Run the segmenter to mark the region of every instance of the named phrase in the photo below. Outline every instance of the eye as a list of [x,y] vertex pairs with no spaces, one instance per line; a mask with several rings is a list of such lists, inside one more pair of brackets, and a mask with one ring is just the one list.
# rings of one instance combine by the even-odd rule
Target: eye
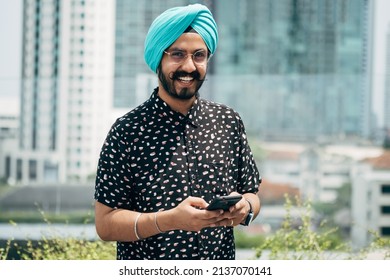
[[194,53],[194,57],[199,58],[205,58],[206,56],[206,52],[202,51],[198,51]]
[[172,58],[175,59],[181,59],[185,57],[186,56],[184,52],[180,51],[172,51],[171,54]]
[[196,61],[200,61],[200,62],[205,60],[207,56],[206,52],[204,51],[198,51],[193,54],[194,58]]

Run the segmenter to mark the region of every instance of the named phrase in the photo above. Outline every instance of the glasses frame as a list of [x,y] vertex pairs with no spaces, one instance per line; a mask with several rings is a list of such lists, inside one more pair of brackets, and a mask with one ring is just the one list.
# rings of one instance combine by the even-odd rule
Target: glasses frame
[[[162,51],[170,57],[171,61],[175,64],[183,64],[188,58],[188,56],[191,56],[192,62],[197,65],[202,65],[208,63],[212,55],[207,51],[206,50],[207,56],[204,62],[196,62],[194,59],[194,55],[199,52],[204,52],[204,50],[198,50],[193,53],[187,53],[184,51],[179,50],[175,50],[170,52],[166,51]],[[176,62],[172,57],[172,52],[181,52],[184,54],[185,52],[185,55],[180,62]]]

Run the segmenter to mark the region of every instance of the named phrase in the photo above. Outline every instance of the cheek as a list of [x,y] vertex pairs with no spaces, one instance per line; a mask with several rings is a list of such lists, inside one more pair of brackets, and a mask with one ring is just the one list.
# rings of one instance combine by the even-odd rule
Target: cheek
[[200,74],[202,77],[206,75],[207,71],[207,65],[203,66],[198,66],[197,70]]
[[167,76],[170,73],[172,73],[176,71],[178,67],[176,66],[178,65],[174,65],[167,62],[166,61],[165,63],[163,59],[161,63],[161,68],[160,68],[163,74]]

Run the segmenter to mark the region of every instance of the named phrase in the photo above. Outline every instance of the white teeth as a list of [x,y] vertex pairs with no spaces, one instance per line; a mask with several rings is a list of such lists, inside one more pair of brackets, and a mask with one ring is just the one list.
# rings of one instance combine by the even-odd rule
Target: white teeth
[[187,81],[191,81],[194,79],[191,77],[180,77],[179,80],[185,81],[189,82]]

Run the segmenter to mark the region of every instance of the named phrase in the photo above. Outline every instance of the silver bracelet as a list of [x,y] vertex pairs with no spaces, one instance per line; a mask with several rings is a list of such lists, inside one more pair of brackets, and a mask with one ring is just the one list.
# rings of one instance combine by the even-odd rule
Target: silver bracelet
[[137,231],[137,226],[138,220],[142,214],[143,213],[139,213],[135,220],[134,227],[134,232],[137,239],[138,240],[140,240],[140,238]]
[[159,233],[163,233],[159,227],[157,221],[157,213],[159,212],[155,212],[154,217],[154,219],[155,225]]

